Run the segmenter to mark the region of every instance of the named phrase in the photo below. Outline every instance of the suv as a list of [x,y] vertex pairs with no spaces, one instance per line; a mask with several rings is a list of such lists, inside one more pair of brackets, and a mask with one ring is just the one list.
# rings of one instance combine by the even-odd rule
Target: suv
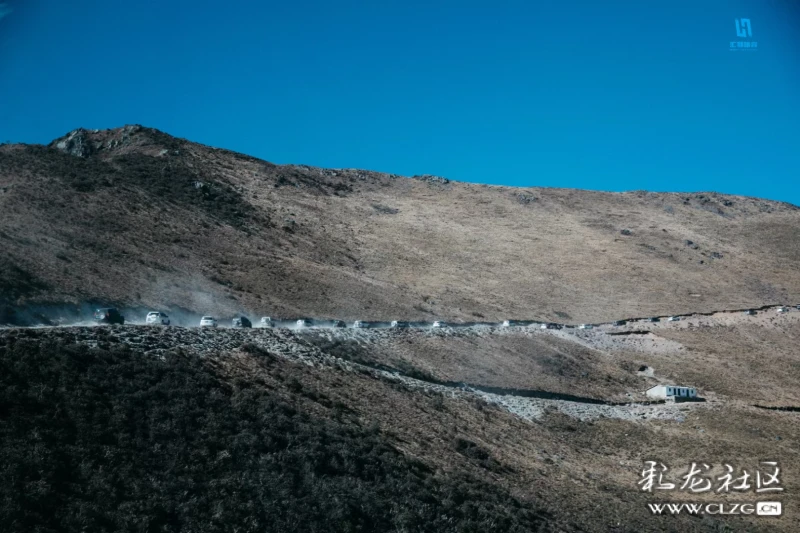
[[346,327],[346,323],[344,321],[340,320],[332,320],[331,324],[333,328],[344,328]]
[[353,327],[356,328],[365,328],[368,326],[367,325],[364,321],[358,320],[354,322]]
[[410,327],[410,326],[409,322],[403,321],[398,321],[396,320],[391,322],[391,327],[394,328],[406,328]]
[[680,321],[680,317],[678,316],[670,316],[668,319],[669,323],[670,322]]
[[252,324],[250,320],[244,316],[234,317],[232,321],[232,326],[235,328],[251,328]]
[[750,316],[756,315],[756,311],[752,309],[747,309],[749,310],[744,311],[744,314]]
[[100,323],[113,324],[124,324],[124,318],[119,312],[116,308],[103,308],[95,310],[94,317],[95,321]]
[[261,327],[265,327],[268,328],[275,327],[275,321],[269,317],[263,317],[260,319],[260,323]]
[[150,312],[146,317],[146,324],[153,324],[170,325],[170,320],[168,316],[162,312]]
[[660,322],[660,318],[658,317],[651,317],[649,320],[649,322],[654,323]]
[[311,327],[311,321],[307,319],[299,319],[296,321],[296,325],[298,328]]
[[627,324],[627,321],[625,320],[618,320],[613,323],[614,326],[623,326]]
[[214,317],[210,316],[203,316],[201,319],[200,323],[200,327],[217,327],[217,321]]
[[447,326],[447,324],[445,322],[441,321],[434,321],[432,325],[432,328],[442,328]]

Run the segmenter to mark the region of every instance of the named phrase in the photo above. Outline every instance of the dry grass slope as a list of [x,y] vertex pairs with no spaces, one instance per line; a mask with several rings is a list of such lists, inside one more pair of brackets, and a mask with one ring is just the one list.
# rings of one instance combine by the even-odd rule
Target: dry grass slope
[[559,189],[498,187],[400,176],[357,170],[329,170],[303,166],[279,166],[235,153],[191,143],[148,128],[133,126],[108,131],[77,131],[47,146],[0,146],[0,241],[5,253],[0,268],[30,281],[0,288],[0,297],[8,302],[101,300],[120,305],[177,306],[201,313],[208,312],[383,319],[477,319],[534,318],[574,322],[605,321],[621,317],[715,310],[800,300],[800,209],[788,204],[719,194],[609,193]]

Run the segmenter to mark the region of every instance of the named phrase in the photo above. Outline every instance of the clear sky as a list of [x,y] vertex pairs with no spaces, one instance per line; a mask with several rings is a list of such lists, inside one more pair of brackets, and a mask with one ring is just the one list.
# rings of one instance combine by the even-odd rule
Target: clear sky
[[[463,181],[524,186],[555,186],[605,190],[710,191],[757,196],[800,204],[800,0],[694,0],[662,2],[638,0],[456,1],[206,1],[12,0],[0,6],[0,141],[45,143],[77,127],[108,128],[136,122],[205,144],[227,148],[275,162],[372,169],[406,175],[429,173]],[[749,18],[753,36],[737,38],[736,19]],[[757,41],[757,49],[730,51],[730,41]]]

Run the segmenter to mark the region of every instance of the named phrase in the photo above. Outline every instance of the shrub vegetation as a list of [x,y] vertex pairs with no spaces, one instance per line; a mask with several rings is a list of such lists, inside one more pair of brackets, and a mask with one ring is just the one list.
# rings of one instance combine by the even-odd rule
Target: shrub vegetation
[[[394,449],[376,427],[365,428],[343,421],[314,418],[273,390],[250,381],[225,379],[208,361],[176,353],[162,359],[147,358],[119,345],[102,349],[17,336],[0,338],[0,523],[3,531],[48,532],[306,531],[310,532],[423,531],[535,531],[544,527],[546,517],[497,486],[460,474],[442,474]],[[481,452],[467,442],[460,452],[474,456]]]

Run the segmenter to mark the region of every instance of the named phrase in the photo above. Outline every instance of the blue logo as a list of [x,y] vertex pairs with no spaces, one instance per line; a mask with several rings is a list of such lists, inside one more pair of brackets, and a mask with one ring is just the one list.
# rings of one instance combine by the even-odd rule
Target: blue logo
[[[742,38],[752,37],[751,19],[747,18],[743,18],[739,19],[735,19],[736,33],[737,37]],[[730,42],[730,51],[755,51],[758,47],[758,42],[749,40],[745,41],[734,41]]]
[[743,18],[735,20],[737,37],[752,37],[752,32],[750,19]]

